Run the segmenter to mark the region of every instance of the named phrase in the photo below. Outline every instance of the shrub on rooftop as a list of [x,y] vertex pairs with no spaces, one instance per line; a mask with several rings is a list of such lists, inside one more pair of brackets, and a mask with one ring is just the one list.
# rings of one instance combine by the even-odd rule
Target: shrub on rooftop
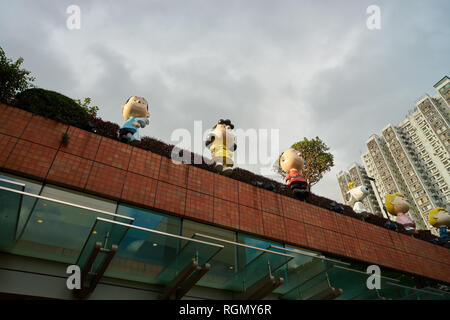
[[31,88],[23,91],[16,95],[14,106],[25,110],[54,120],[60,122],[82,128],[87,128],[89,118],[89,114],[78,104],[72,99],[62,94],[52,91],[39,88]]

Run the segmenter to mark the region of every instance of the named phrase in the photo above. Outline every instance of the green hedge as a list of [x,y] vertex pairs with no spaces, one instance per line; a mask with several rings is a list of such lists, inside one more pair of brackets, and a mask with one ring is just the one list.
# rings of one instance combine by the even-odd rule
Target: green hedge
[[89,120],[89,115],[83,108],[72,99],[57,92],[37,88],[33,88],[24,91],[16,95],[15,106],[33,113],[67,124],[82,128],[86,128]]

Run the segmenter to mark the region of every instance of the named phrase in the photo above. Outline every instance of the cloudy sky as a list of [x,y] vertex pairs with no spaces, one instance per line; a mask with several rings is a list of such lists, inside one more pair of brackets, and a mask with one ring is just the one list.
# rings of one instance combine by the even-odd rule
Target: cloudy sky
[[[238,129],[279,129],[279,152],[298,140],[318,136],[328,145],[335,156],[335,166],[312,191],[342,202],[335,175],[354,161],[360,162],[360,154],[365,151],[365,141],[373,133],[378,133],[388,122],[397,123],[403,119],[416,100],[425,93],[434,94],[433,85],[450,71],[450,19],[450,0],[414,1],[410,0],[382,1],[371,0],[337,1],[202,0],[118,1],[0,1],[0,45],[10,58],[24,57],[24,67],[36,75],[36,86],[62,93],[72,98],[92,97],[93,104],[100,106],[100,117],[122,125],[121,105],[130,95],[142,95],[150,101],[150,126],[142,130],[141,134],[152,136],[170,143],[174,129],[183,128],[193,131],[195,121],[202,120],[204,131],[222,117],[231,119]],[[368,5],[378,5],[381,11],[381,30],[369,30],[366,25]],[[69,5],[78,5],[81,10],[81,29],[69,31],[66,21],[70,15],[66,11]],[[260,165],[240,164],[245,168],[260,173]],[[276,145],[272,140],[260,137],[264,143]]]

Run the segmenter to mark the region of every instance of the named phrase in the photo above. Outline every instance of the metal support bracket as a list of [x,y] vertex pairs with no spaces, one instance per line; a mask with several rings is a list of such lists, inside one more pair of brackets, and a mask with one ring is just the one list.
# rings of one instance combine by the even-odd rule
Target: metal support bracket
[[[94,291],[99,282],[118,249],[118,245],[112,245],[110,249],[102,248],[102,243],[97,241],[90,254],[88,261],[81,271],[81,289],[77,290],[73,290],[76,297],[82,299],[86,298],[88,295]],[[97,257],[100,252],[107,254],[99,268],[95,272],[91,272],[92,267]]]
[[185,296],[194,285],[209,271],[211,267],[209,262],[202,266],[198,266],[198,262],[192,261],[189,265],[184,268],[165,288],[163,292],[160,297],[161,300],[171,300],[175,299],[178,300]]
[[249,288],[244,292],[235,297],[239,300],[260,300],[262,299],[271,293],[277,288],[284,283],[284,278],[277,278],[277,280],[274,276],[270,275],[262,279],[257,282]]
[[336,289],[333,287],[329,287],[309,298],[308,300],[331,300],[335,299],[344,293],[342,289]]

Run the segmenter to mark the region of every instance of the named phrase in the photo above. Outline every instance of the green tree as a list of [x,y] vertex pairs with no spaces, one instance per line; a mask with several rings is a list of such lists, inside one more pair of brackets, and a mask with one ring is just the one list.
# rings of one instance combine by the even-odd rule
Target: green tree
[[14,61],[7,57],[4,51],[0,46],[0,102],[11,104],[13,103],[16,94],[34,86],[32,83],[35,79],[33,76],[30,76],[30,71],[20,68],[24,60],[21,57],[14,62]]
[[96,117],[99,110],[99,107],[97,106],[90,106],[91,100],[91,98],[87,97],[86,99],[85,97],[83,102],[79,99],[74,100],[77,104],[91,116],[94,117]]
[[[318,137],[314,138],[310,140],[305,137],[302,141],[295,143],[291,147],[301,152],[304,159],[304,168],[302,173],[307,183],[307,189],[311,191],[311,187],[316,184],[322,179],[324,174],[334,166],[334,156],[329,152],[329,147]],[[274,163],[274,171],[285,177],[287,173],[284,172],[280,166],[279,159]]]

